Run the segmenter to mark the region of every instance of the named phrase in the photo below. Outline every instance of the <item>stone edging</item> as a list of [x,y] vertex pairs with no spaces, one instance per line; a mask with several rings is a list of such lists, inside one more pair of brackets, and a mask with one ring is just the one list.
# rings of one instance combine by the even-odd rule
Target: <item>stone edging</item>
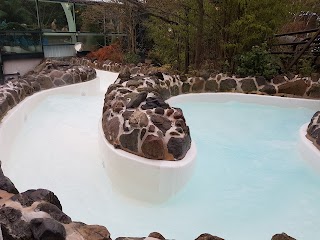
[[[52,239],[63,240],[71,236],[78,239],[89,240],[110,240],[110,234],[105,227],[96,225],[89,225],[79,222],[73,222],[69,216],[62,212],[62,207],[58,198],[53,192],[45,189],[33,189],[20,193],[8,177],[3,174],[0,163],[0,220],[1,230],[0,238],[16,240]],[[20,79],[10,81],[5,84],[0,86],[0,120],[4,117],[8,111],[14,107],[25,98],[32,95],[37,92],[57,87],[88,81],[96,78],[96,72],[92,67],[76,65],[65,62],[50,60],[46,60],[32,71]]]
[[304,157],[304,158],[312,168],[315,171],[320,173],[320,160],[319,162],[320,157],[320,153],[319,148],[317,148],[313,142],[309,140],[308,133],[307,134],[308,125],[311,125],[307,123],[300,127],[299,134],[299,141],[298,145],[299,151]]
[[[103,119],[104,132],[108,141],[116,147],[135,154],[148,158],[172,160],[178,160],[182,158],[189,147],[189,130],[185,127],[177,131],[173,127],[169,128],[171,121],[171,126],[175,126],[176,122],[172,120],[171,115],[167,116],[173,108],[167,105],[163,105],[163,101],[173,96],[190,93],[217,92],[235,92],[240,93],[303,98],[316,99],[320,99],[320,74],[315,74],[310,77],[300,77],[297,75],[280,75],[275,77],[269,81],[262,77],[254,77],[238,78],[234,76],[228,76],[224,74],[211,75],[207,73],[197,77],[190,77],[175,75],[171,75],[157,73],[157,68],[150,66],[141,64],[137,66],[131,65],[123,65],[109,61],[102,63],[94,62],[84,59],[73,59],[75,62],[100,69],[115,72],[120,72],[119,78],[109,89],[106,95],[105,105]],[[320,141],[319,112],[312,119],[308,129],[307,137],[320,149]],[[128,91],[139,94],[135,114],[128,110],[127,103],[125,99],[118,101],[117,98],[128,97]],[[154,105],[154,110],[148,109],[148,112],[142,108],[149,108],[147,98],[154,98],[153,92],[162,103]],[[143,151],[141,147],[146,145],[149,150],[150,145],[155,146],[162,147],[163,150],[153,154]],[[177,144],[171,144],[168,134],[176,134],[180,142]],[[180,154],[172,157],[170,149],[182,149]],[[149,131],[150,125],[156,125],[160,125],[161,129],[155,126],[156,132]],[[142,126],[135,126],[131,123],[142,120]],[[145,136],[145,131],[150,132],[154,137],[150,138]],[[127,141],[135,140],[134,146],[128,146]],[[181,110],[177,109],[182,116],[183,126],[186,126]],[[155,116],[162,119],[151,119]],[[148,96],[144,97],[145,93],[141,92],[146,92]],[[131,113],[133,118],[130,122]],[[157,132],[164,129],[166,131]],[[165,111],[162,110],[163,106]]]
[[307,131],[306,137],[319,149],[320,152],[320,111],[317,111],[312,118],[308,126]]
[[3,85],[0,86],[0,120],[4,117],[7,112],[28,96],[40,91],[52,88],[88,81],[96,78],[96,73],[94,68],[87,66],[83,66],[60,61],[50,60],[48,59],[43,62],[34,69],[20,79],[14,80],[9,81]]
[[164,101],[171,95],[166,87],[164,78],[161,73],[151,76],[135,77],[131,77],[130,72],[120,73],[119,77],[114,84],[110,85],[105,96],[102,121],[103,130],[108,141],[115,147],[146,158],[160,160],[180,160],[184,158],[191,145],[191,140],[189,128],[186,123],[181,109],[172,107]]
[[[320,99],[320,74],[315,74],[311,77],[301,77],[298,75],[286,74],[288,75],[279,75],[268,81],[263,77],[249,77],[241,78],[233,75],[231,76],[222,73],[218,74],[203,73],[198,76],[169,75],[164,74],[171,77],[166,80],[170,81],[165,83],[170,90],[173,96],[186,93],[217,92],[232,92],[258,94],[278,96],[282,96],[317,99]],[[79,64],[93,67],[97,69],[114,72],[129,72],[133,77],[151,75],[162,70],[161,68],[144,64],[134,65],[124,65],[107,61],[103,63],[93,62],[84,58],[77,58],[70,61]]]
[[[29,190],[20,194],[12,182],[3,173],[0,168],[0,218],[1,230],[3,239],[10,239],[17,240],[23,239],[27,240],[40,239],[65,239],[71,236],[77,238],[87,240],[110,240],[110,234],[105,227],[93,225],[89,225],[79,222],[72,222],[71,218],[62,212],[62,207],[59,200],[52,191],[43,189]],[[17,81],[11,81],[0,87],[0,118],[2,119],[6,113],[26,97],[38,91],[60,86],[87,81],[95,78],[95,72],[92,67],[78,66],[71,65],[65,62],[46,61],[29,74]],[[169,94],[168,96],[174,95],[179,88],[179,84],[175,84],[165,81],[165,88],[161,90]],[[117,238],[118,240],[125,239],[131,240],[140,239],[165,239],[160,233],[152,233],[146,238]],[[201,234],[196,240],[204,240],[209,239],[222,240],[224,239],[208,234]],[[283,233],[274,236],[271,240],[294,239]],[[191,89],[195,90],[192,85]]]

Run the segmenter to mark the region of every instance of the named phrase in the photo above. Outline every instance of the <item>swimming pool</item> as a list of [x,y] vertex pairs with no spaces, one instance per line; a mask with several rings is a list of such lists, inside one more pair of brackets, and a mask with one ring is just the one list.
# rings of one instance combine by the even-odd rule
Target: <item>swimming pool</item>
[[316,239],[320,237],[319,222],[320,206],[317,201],[320,196],[320,178],[299,154],[297,147],[299,128],[311,118],[315,110],[303,108],[285,108],[234,101],[232,95],[229,100],[218,103],[208,102],[206,96],[199,102],[183,100],[180,104],[174,98],[170,99],[173,106],[182,107],[191,131],[193,140],[197,143],[198,153],[195,173],[185,188],[172,198],[161,204],[146,203],[131,199],[115,192],[112,188],[110,180],[104,171],[98,144],[98,130],[104,94],[99,91],[95,94],[57,94],[45,97],[25,118],[23,126],[15,137],[11,153],[4,165],[4,170],[21,191],[31,188],[48,188],[58,195],[64,207],[64,212],[76,220],[83,221],[88,223],[105,225],[114,236],[142,236],[149,232],[158,231],[169,239],[193,239],[201,233],[209,232],[227,239],[268,239],[277,232],[285,232],[299,239]]

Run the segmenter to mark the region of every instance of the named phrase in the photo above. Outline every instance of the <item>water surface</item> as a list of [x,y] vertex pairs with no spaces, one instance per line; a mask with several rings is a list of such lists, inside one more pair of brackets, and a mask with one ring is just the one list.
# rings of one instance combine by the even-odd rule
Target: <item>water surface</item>
[[232,102],[215,104],[211,103],[190,103],[180,104],[191,130],[192,138],[197,144],[198,154],[195,174],[185,188],[174,197],[162,204],[145,203],[123,197],[114,192],[103,167],[98,144],[98,126],[103,104],[103,94],[95,96],[57,95],[48,97],[30,113],[23,128],[16,139],[10,161],[4,163],[5,171],[21,192],[31,188],[47,188],[56,193],[62,203],[64,212],[71,216],[74,221],[81,221],[91,224],[105,225],[111,233],[112,239],[121,236],[144,236],[153,231],[160,231],[166,238],[182,240],[194,239],[203,232],[208,232],[230,240],[247,240],[270,239],[274,233],[285,232],[298,239],[307,240],[320,239],[320,176],[311,169],[299,154],[297,147],[299,127],[310,120],[315,111],[302,108],[293,109]]

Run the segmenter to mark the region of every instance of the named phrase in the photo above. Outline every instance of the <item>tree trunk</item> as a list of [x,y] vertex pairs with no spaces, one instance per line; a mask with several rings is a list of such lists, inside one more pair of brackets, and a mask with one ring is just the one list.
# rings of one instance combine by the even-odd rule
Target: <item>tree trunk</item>
[[134,22],[132,14],[133,13],[132,10],[131,5],[129,8],[130,15],[129,15],[130,31],[129,30],[130,34],[130,52],[134,53],[135,52],[135,48],[134,43],[135,42],[134,35]]
[[196,39],[195,58],[195,64],[196,68],[199,68],[201,66],[203,55],[203,39],[204,21],[204,1],[202,0],[197,0],[198,12],[198,17],[199,15],[197,26]]
[[135,20],[133,14],[134,9],[132,7],[129,2],[126,9],[127,10],[127,14],[128,32],[128,46],[129,52],[134,53],[136,52],[136,42],[135,25]]
[[186,33],[185,38],[185,60],[184,69],[184,73],[187,74],[189,70],[190,60],[190,49],[189,32],[189,22],[188,24],[189,18],[189,10],[186,6],[185,8],[185,16],[187,20],[185,23],[185,28]]

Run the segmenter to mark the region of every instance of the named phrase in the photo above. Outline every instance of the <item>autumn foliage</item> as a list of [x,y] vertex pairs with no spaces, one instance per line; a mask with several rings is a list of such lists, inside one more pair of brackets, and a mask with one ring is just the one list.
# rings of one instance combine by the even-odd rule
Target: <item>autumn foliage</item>
[[108,46],[106,46],[101,48],[96,51],[91,52],[86,56],[89,58],[93,60],[103,61],[108,60],[115,62],[119,62],[117,63],[123,62],[123,54],[120,46],[116,43],[115,43]]

